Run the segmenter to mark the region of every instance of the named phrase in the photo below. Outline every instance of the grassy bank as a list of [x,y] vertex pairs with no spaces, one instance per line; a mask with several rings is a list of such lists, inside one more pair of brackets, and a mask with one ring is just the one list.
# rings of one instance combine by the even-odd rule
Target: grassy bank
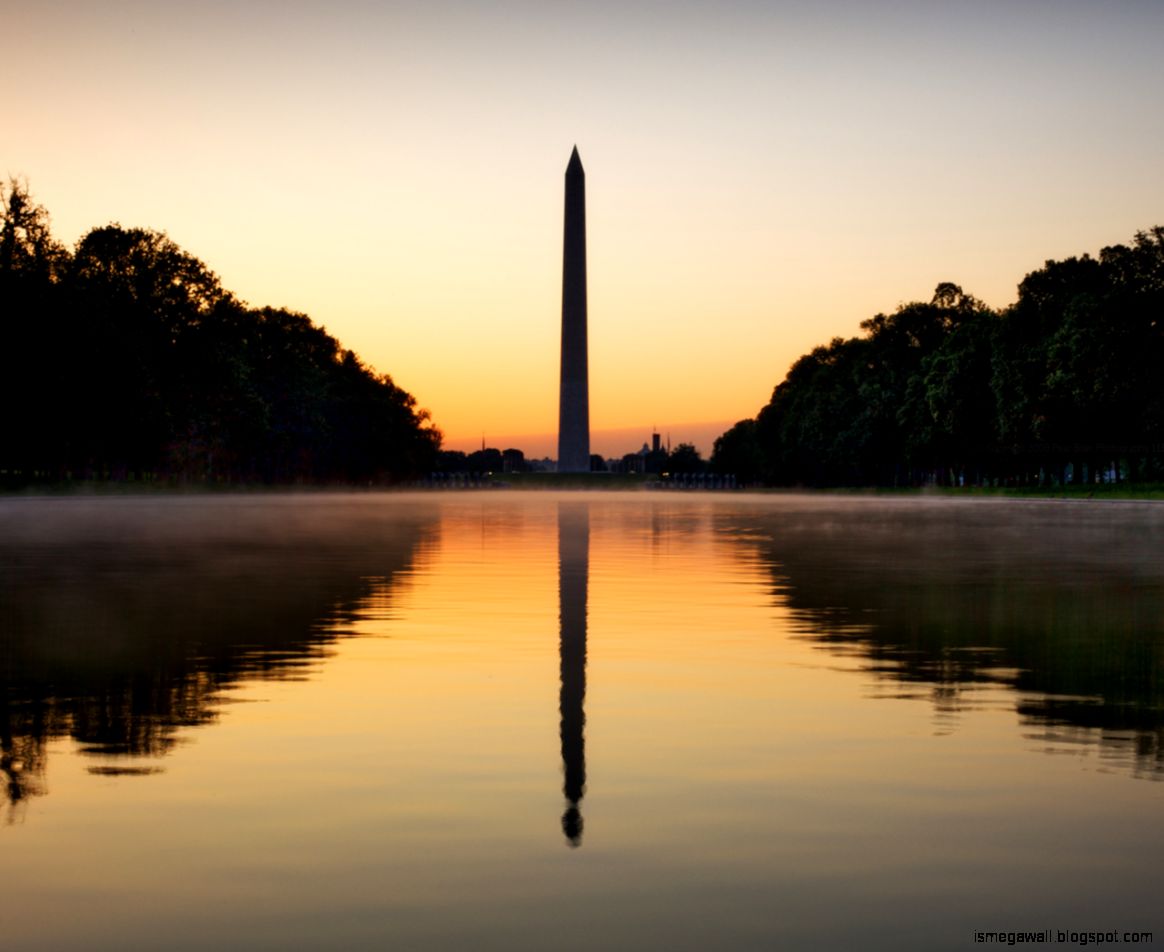
[[975,486],[959,487],[937,486],[911,487],[840,487],[818,488],[810,487],[766,488],[751,491],[766,493],[785,493],[789,492],[855,494],[898,496],[936,496],[954,498],[980,497],[985,498],[1032,498],[1061,499],[1164,500],[1164,483],[1121,483],[1119,484],[1074,485],[1041,487],[1035,486],[1001,486],[997,487]]
[[1125,483],[1114,484],[1075,484],[1041,487],[1036,486],[1022,487],[975,487],[943,489],[936,491],[955,495],[1009,496],[1028,498],[1110,499],[1164,499],[1164,483]]
[[[165,479],[144,480],[124,479],[27,482],[6,481],[0,478],[0,496],[39,495],[84,495],[107,496],[153,494],[161,495],[247,493],[402,491],[421,489],[456,490],[456,485],[430,486],[423,482],[404,482],[393,484],[355,484],[297,483],[273,484]],[[1164,500],[1164,483],[1124,483],[1115,484],[1092,484],[1039,487],[1035,486],[965,487],[932,486],[922,487],[749,487],[748,492],[777,495],[793,493],[852,494],[997,498],[1002,497],[1059,499]],[[670,484],[653,474],[563,473],[532,472],[482,474],[463,488],[488,489],[622,491],[670,488]],[[712,490],[728,494],[745,490]],[[684,493],[710,491],[683,489]]]

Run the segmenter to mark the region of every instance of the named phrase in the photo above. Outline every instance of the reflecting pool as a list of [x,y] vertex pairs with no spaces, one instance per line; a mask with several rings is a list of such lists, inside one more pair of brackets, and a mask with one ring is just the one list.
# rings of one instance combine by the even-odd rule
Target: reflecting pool
[[1160,902],[1164,832],[1164,505],[1145,503],[707,494],[498,492],[0,499],[0,827],[1,947],[33,949],[950,949],[976,946],[975,932],[1083,933],[1164,933]]

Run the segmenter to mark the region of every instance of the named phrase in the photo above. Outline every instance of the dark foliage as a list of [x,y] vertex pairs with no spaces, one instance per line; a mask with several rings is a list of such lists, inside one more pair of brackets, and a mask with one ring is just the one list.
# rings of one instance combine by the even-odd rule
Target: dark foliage
[[0,317],[7,343],[0,356],[0,468],[8,484],[82,479],[173,480],[217,483],[386,483],[429,471],[441,438],[413,397],[373,371],[305,315],[272,308],[250,309],[234,298],[207,267],[158,231],[109,225],[89,231],[71,254],[50,238],[47,213],[30,200],[26,186],[14,180],[0,191]]
[[715,440],[712,456],[712,465],[717,473],[734,475],[740,485],[754,484],[762,479],[764,464],[764,459],[758,438],[756,420],[746,419],[739,422]]
[[1019,284],[1017,303],[1002,312],[992,311],[951,283],[940,284],[930,302],[909,304],[861,323],[865,335],[847,340],[837,338],[797,360],[754,421],[742,421],[718,439],[712,461],[714,468],[781,485],[1043,484],[1159,476],[1164,462],[1164,394],[1157,381],[1164,359],[1164,227],[1138,233],[1131,246],[1105,247],[1099,256],[1050,261]]
[[700,473],[704,471],[706,464],[695,446],[689,443],[680,443],[668,453],[666,464],[667,471],[675,473]]

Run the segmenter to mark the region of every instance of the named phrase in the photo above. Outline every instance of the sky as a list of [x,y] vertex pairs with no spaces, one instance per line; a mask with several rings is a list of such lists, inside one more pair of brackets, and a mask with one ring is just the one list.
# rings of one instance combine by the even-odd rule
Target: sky
[[653,430],[710,453],[715,434],[759,411],[796,358],[836,336],[855,336],[863,319],[930,296],[946,280],[998,308],[1014,302],[1017,283],[1047,260],[1100,251],[1164,220],[1164,3],[1154,0],[805,1],[785,0],[528,2],[173,0],[0,0],[5,36],[0,79],[7,94],[0,129],[0,174],[20,176],[51,216],[54,236],[71,247],[90,229],[112,222],[161,230],[218,274],[224,286],[253,306],[280,306],[305,313],[427,407],[450,449],[517,446],[533,456],[555,455],[561,292],[563,175],[575,144],[586,169],[592,450],[609,456],[636,450]]

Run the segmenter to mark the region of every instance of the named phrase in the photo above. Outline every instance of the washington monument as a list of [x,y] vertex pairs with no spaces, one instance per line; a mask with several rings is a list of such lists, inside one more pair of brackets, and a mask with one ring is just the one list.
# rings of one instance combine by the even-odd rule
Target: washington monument
[[585,221],[585,177],[576,146],[571,155],[565,174],[565,194],[562,305],[561,367],[558,445],[558,472],[589,472],[590,466],[587,331],[586,242]]

